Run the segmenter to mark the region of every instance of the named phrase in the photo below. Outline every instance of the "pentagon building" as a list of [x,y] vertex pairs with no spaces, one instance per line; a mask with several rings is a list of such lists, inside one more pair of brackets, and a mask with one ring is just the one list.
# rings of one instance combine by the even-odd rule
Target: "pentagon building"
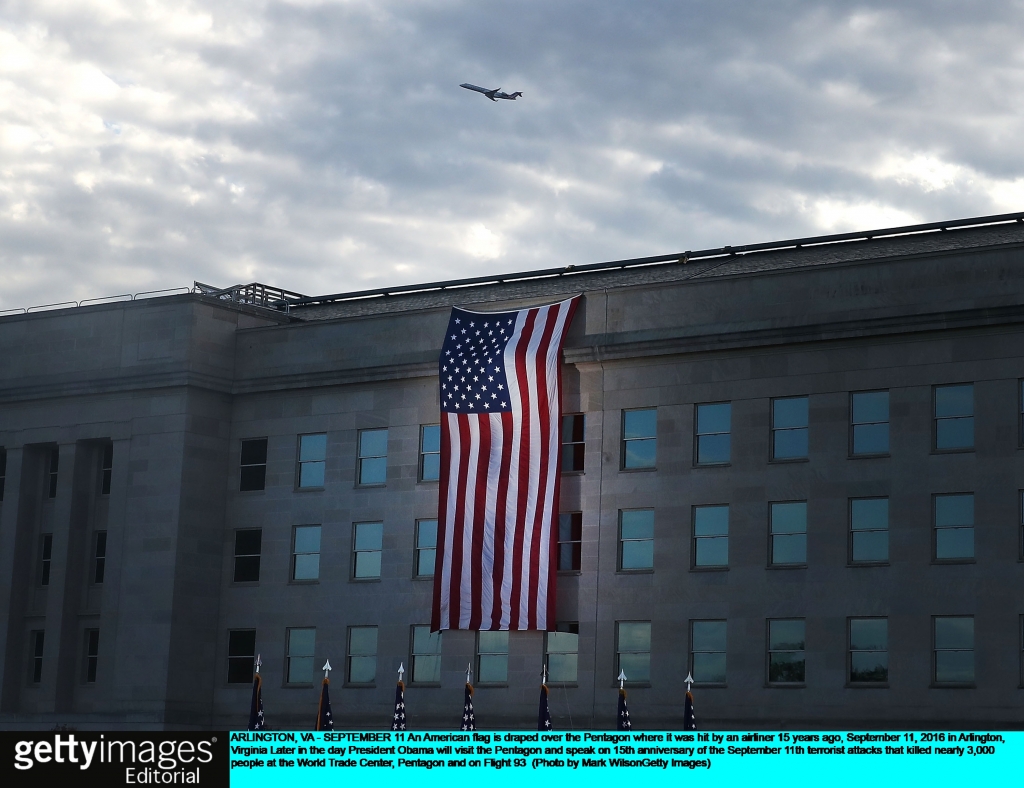
[[[478,725],[485,729],[534,727],[542,664],[548,664],[555,728],[614,728],[619,671],[624,671],[635,728],[679,728],[687,673],[692,673],[700,728],[1018,727],[1024,714],[1022,617],[1024,613],[1022,382],[1024,375],[1024,213],[380,291],[309,297],[257,284],[0,316],[0,728],[240,728],[247,722],[254,657],[261,655],[267,727],[309,729],[315,721],[322,665],[329,659],[337,727],[388,728],[399,664],[404,665],[410,728],[458,727],[467,665],[473,665]],[[545,303],[583,293],[565,348],[557,631],[429,633],[438,485],[438,351],[452,304],[482,311]]]

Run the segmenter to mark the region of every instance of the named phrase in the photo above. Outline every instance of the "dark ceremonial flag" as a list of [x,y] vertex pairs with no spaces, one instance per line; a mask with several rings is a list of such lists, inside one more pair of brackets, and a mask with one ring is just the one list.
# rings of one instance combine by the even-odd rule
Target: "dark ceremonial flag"
[[626,693],[624,689],[620,688],[619,693],[617,715],[617,730],[622,731],[631,731],[631,723],[626,701]]
[[262,681],[258,670],[254,674],[249,718],[247,730],[254,731],[264,730],[264,712],[261,691]]
[[472,696],[473,696],[473,686],[467,681],[465,685],[464,706],[460,730],[467,731],[476,731],[475,718]]
[[329,679],[325,676],[322,682],[322,687],[319,704],[315,731],[334,731],[334,723],[329,694]]
[[439,360],[441,430],[438,529],[431,631],[450,629],[495,630],[546,630],[554,626],[557,540],[556,522],[560,480],[561,346],[580,297],[550,305],[514,311],[483,313],[453,307]]
[[395,696],[395,704],[392,721],[391,730],[396,731],[406,731],[406,716],[404,698],[404,683],[400,679],[397,684]]
[[541,687],[539,704],[538,719],[538,731],[550,731],[552,727],[548,697],[549,693],[547,685],[542,683]]

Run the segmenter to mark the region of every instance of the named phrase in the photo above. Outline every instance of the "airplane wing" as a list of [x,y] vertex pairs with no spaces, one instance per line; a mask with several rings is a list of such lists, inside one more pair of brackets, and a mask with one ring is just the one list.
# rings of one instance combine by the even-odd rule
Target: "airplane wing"
[[468,83],[461,83],[460,87],[478,92],[483,94],[491,100],[493,101],[497,100],[494,97],[497,92],[500,91],[500,88],[491,90]]

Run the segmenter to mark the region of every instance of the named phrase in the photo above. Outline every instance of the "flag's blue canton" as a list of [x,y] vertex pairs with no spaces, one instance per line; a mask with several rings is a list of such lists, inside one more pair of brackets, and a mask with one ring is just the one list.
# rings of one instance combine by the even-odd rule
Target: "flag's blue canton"
[[257,672],[254,677],[252,693],[250,715],[247,730],[264,730],[265,722],[261,690],[261,677]]
[[683,730],[696,730],[696,724],[693,701],[693,697],[690,691],[687,691],[684,704],[684,719]]
[[457,413],[489,413],[511,411],[503,352],[514,332],[517,312],[480,314],[453,308],[440,357],[439,368],[442,411]]
[[540,694],[538,721],[538,730],[543,731],[550,731],[552,727],[548,697],[548,689],[546,685],[542,684]]
[[617,714],[617,730],[624,731],[631,731],[631,722],[627,705],[625,692],[620,689],[619,696]]
[[334,731],[334,723],[329,694],[329,682],[325,680],[322,684],[322,692],[317,730]]

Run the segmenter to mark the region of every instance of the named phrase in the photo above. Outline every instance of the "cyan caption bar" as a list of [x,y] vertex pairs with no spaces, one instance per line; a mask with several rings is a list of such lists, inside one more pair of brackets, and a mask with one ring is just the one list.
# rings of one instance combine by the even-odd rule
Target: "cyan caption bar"
[[745,786],[768,779],[829,781],[830,786],[880,786],[926,780],[956,784],[958,780],[989,783],[1016,779],[1024,759],[1024,732],[996,732],[917,730],[912,731],[752,732],[735,731],[569,732],[487,731],[473,732],[430,731],[426,732],[357,731],[317,732],[231,732],[230,737],[231,788],[283,788],[308,785],[317,780],[356,780],[361,788],[395,785],[398,780],[414,779],[417,786],[449,787],[457,779],[486,780],[490,786],[516,785],[530,779],[555,779],[560,788],[620,787],[623,780],[642,780],[644,788],[677,787],[681,781],[718,787]]

